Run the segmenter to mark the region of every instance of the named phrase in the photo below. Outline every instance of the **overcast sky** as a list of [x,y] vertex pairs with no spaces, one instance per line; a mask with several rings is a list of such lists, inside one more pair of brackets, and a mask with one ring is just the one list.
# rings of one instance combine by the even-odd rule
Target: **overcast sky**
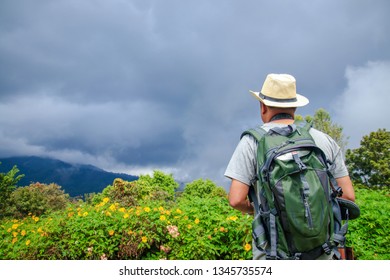
[[258,102],[249,94],[249,90],[260,90],[267,73],[288,73],[296,76],[298,92],[309,98],[311,103],[297,112],[302,115],[313,115],[318,108],[325,108],[331,115],[333,120],[344,128],[344,134],[349,137],[349,148],[358,148],[362,136],[381,128],[390,129],[390,0],[351,0],[347,1],[291,0],[266,1],[262,0],[198,0],[194,1],[172,0],[82,0],[0,0],[0,157],[23,155],[47,156],[74,163],[88,163],[107,170],[139,175],[157,169],[174,174],[176,179],[186,181],[207,177],[225,188],[230,184],[222,175],[243,129],[260,124]]

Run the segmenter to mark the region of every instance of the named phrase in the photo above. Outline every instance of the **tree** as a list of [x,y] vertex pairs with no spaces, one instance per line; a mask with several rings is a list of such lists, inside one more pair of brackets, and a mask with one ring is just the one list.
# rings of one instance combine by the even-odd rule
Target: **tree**
[[30,213],[37,216],[53,211],[65,209],[69,202],[69,195],[64,192],[59,185],[53,183],[49,184],[33,183],[28,186],[24,187],[20,187],[13,191],[10,197],[10,207],[9,211],[14,217],[19,218],[26,216]]
[[348,142],[346,138],[343,133],[343,128],[337,124],[332,122],[330,115],[325,109],[321,108],[315,112],[314,117],[309,115],[303,118],[301,115],[296,115],[295,120],[304,120],[308,122],[313,122],[313,127],[327,134],[334,139],[344,153],[346,149]]
[[380,129],[375,132],[371,132],[370,134],[363,137],[360,143],[361,147],[353,150],[348,149],[346,155],[346,161],[350,173],[353,180],[360,182],[370,187],[380,187],[378,188],[390,187],[390,132],[385,129]]
[[19,181],[24,175],[20,175],[16,176],[16,175],[19,171],[19,170],[15,165],[9,172],[5,173],[0,173],[0,218],[5,215],[5,211],[9,205],[9,201],[11,194],[16,188],[17,184]]

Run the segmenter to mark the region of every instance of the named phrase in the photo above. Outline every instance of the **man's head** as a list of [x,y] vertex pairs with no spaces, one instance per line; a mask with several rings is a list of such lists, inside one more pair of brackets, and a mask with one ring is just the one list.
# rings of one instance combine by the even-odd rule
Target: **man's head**
[[309,100],[305,97],[301,95],[296,92],[296,81],[294,77],[288,74],[268,74],[264,82],[263,86],[260,92],[250,91],[256,99],[258,99],[261,103],[261,115],[264,122],[268,122],[274,115],[281,113],[286,113],[293,116],[296,108],[304,106],[308,104]]

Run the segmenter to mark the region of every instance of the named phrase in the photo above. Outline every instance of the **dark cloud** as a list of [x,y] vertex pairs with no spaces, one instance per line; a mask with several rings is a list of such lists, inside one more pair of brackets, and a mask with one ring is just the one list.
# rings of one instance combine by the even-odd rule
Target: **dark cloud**
[[[156,168],[174,172],[177,178],[188,180],[204,177],[215,179],[221,184],[226,184],[222,174],[242,130],[259,122],[258,104],[248,93],[248,89],[259,90],[267,72],[286,72],[296,75],[298,90],[312,101],[309,106],[300,110],[300,114],[311,114],[320,107],[327,109],[350,132],[354,126],[348,118],[352,113],[348,101],[360,80],[369,83],[376,71],[383,73],[387,68],[366,66],[369,61],[379,64],[390,62],[390,31],[387,16],[390,6],[388,1],[376,1],[375,5],[367,1],[231,1],[123,1],[89,1],[63,0],[34,2],[5,0],[0,3],[0,155],[32,154],[53,156],[70,161],[95,164],[103,168],[125,171],[129,173],[149,171]],[[363,76],[353,70],[361,67],[367,70]],[[358,138],[366,129],[352,135]]]

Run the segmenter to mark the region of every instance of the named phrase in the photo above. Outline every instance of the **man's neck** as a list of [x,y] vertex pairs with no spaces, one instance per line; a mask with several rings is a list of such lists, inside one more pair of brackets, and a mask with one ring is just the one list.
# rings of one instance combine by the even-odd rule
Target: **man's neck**
[[275,115],[270,119],[269,123],[270,122],[277,123],[288,124],[292,124],[294,121],[294,117],[289,114],[284,113],[280,113]]

